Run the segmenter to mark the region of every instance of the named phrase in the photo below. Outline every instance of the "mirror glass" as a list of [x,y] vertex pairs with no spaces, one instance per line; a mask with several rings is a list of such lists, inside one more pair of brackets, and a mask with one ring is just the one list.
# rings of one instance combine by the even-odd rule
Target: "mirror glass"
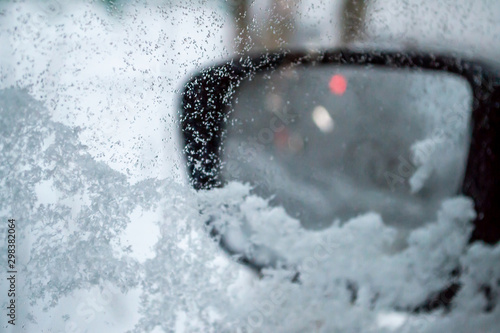
[[442,200],[460,192],[465,170],[470,138],[470,120],[473,97],[470,86],[465,79],[447,72],[358,66],[323,65],[319,66],[300,66],[261,73],[242,83],[236,92],[228,119],[223,146],[221,173],[225,182],[236,181],[251,184],[254,193],[270,200],[271,205],[282,206],[290,216],[296,218],[304,228],[316,230],[326,228],[336,221],[341,221],[369,212],[379,213],[386,224],[404,229],[411,229],[434,219]]

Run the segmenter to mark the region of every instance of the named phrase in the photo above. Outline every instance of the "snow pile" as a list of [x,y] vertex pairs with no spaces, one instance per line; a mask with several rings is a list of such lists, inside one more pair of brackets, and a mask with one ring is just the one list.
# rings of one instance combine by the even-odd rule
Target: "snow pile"
[[[201,204],[207,218],[218,222],[219,230],[230,230],[236,228],[234,224],[244,225],[244,229],[253,230],[252,239],[242,250],[251,255],[257,255],[270,252],[280,259],[283,269],[272,269],[265,272],[264,278],[242,296],[234,315],[246,314],[239,322],[228,325],[238,325],[258,331],[266,326],[284,332],[310,331],[312,327],[320,331],[384,331],[386,327],[380,323],[380,317],[392,313],[397,309],[415,308],[429,297],[444,289],[453,282],[463,283],[463,289],[459,294],[476,290],[472,294],[478,303],[473,311],[465,298],[456,308],[478,313],[487,306],[487,299],[479,293],[481,285],[498,286],[498,269],[491,265],[496,261],[486,262],[498,255],[498,247],[491,253],[485,246],[475,245],[469,249],[467,243],[471,228],[470,222],[475,216],[471,200],[463,197],[451,198],[443,203],[437,220],[411,232],[407,239],[407,246],[402,249],[397,247],[397,230],[385,225],[377,213],[369,213],[356,217],[342,224],[338,223],[320,232],[301,229],[299,221],[287,216],[282,207],[270,207],[267,201],[251,194],[250,186],[232,182],[223,189],[218,189],[203,194]],[[427,316],[410,315],[403,312],[395,315],[401,319],[396,328],[414,331],[415,327],[430,329],[438,323],[448,322],[448,317],[435,312],[431,321]],[[481,314],[487,323],[484,329],[492,331],[499,322],[495,318],[495,313]],[[450,273],[458,267],[464,274],[454,281]],[[475,263],[479,252],[483,255],[481,269]],[[296,272],[300,273],[298,283],[291,282]],[[393,318],[391,325],[399,321]]]

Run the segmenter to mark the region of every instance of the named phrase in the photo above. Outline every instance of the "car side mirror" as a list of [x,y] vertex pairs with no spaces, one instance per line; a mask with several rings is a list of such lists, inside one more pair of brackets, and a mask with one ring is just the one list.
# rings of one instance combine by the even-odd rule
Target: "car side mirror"
[[[225,186],[230,180],[250,183],[255,194],[269,199],[272,204],[281,206],[305,228],[316,230],[326,228],[337,218],[346,219],[371,210],[380,212],[386,223],[403,228],[412,228],[432,219],[441,201],[447,197],[460,194],[473,198],[477,215],[470,241],[481,240],[492,245],[500,239],[500,145],[500,79],[491,68],[479,62],[435,54],[376,52],[360,52],[349,50],[335,50],[316,53],[298,52],[271,53],[238,58],[203,70],[189,80],[183,93],[180,117],[189,177],[193,187],[198,190],[207,190]],[[244,262],[258,268],[268,266],[273,260],[257,260],[225,237],[215,226],[211,233],[221,235],[221,244],[230,254],[238,254]],[[247,231],[239,233],[241,237],[251,239],[252,235]]]

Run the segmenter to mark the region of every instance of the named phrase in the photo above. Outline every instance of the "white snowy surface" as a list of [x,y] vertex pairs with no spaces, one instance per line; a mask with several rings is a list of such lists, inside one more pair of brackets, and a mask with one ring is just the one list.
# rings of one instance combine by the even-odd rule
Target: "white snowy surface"
[[476,1],[464,0],[413,0],[409,1],[391,0],[373,0],[368,7],[365,28],[364,39],[371,42],[403,45],[410,48],[429,47],[435,49],[442,49],[459,52],[472,57],[477,56],[497,62],[500,55],[500,26],[497,21],[500,14],[500,2],[492,0],[480,0]]
[[[81,2],[39,2],[27,3],[0,2],[0,219],[16,218],[18,241],[18,303],[16,328],[8,327],[7,332],[236,332],[497,332],[500,325],[500,306],[484,313],[487,301],[479,288],[489,284],[494,294],[500,294],[500,246],[466,245],[474,213],[470,199],[458,197],[445,201],[435,222],[410,233],[406,249],[394,249],[395,230],[384,225],[378,214],[371,212],[321,232],[305,231],[281,209],[270,207],[265,200],[251,195],[247,186],[237,183],[211,193],[195,193],[185,182],[176,126],[176,91],[189,73],[202,64],[231,55],[231,21],[217,5],[200,1],[137,4],[122,7],[121,17],[110,15],[103,7]],[[256,241],[272,245],[274,250],[287,255],[289,269],[267,270],[261,280],[229,259],[207,235],[203,225],[209,215],[232,224],[245,218],[263,231]],[[458,265],[463,270],[459,280],[463,284],[451,313],[408,314],[403,309],[417,304],[449,283],[448,273]],[[281,239],[266,239],[265,228],[279,228],[284,233]],[[2,237],[0,260],[6,262],[6,247]],[[297,269],[301,271],[300,283],[290,282]],[[0,279],[1,294],[7,289],[5,278]],[[2,313],[1,331],[8,326]],[[5,224],[0,225],[0,234],[5,234]]]

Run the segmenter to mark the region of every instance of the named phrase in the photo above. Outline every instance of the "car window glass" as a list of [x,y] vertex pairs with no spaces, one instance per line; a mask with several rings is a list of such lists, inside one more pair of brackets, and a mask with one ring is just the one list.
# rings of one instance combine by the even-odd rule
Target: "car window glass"
[[[499,273],[499,245],[467,244],[475,215],[472,199],[447,192],[434,205],[427,223],[403,233],[384,222],[383,212],[363,207],[315,228],[305,228],[298,219],[299,207],[293,212],[238,177],[228,178],[223,188],[197,192],[190,186],[180,121],[180,104],[185,83],[205,68],[250,54],[298,50],[314,53],[347,45],[419,49],[427,43],[439,45],[434,51],[461,50],[471,57],[499,58],[498,5],[492,1],[295,0],[74,0],[0,0],[0,263],[1,332],[397,332],[496,332],[499,326]],[[311,104],[294,81],[299,73],[286,72],[273,93],[263,89],[264,97],[239,96],[241,110],[260,105],[264,108],[288,105],[278,90],[286,88],[293,97],[292,107],[307,106],[310,130],[342,129],[340,119],[328,120],[318,97]],[[429,124],[449,123],[467,132],[467,116],[456,120],[436,111],[435,118],[380,113],[378,117],[391,118],[386,134],[397,134],[404,119],[418,126],[398,144],[426,149],[442,134],[416,147],[413,141],[426,136]],[[426,167],[456,182],[463,169],[451,159],[446,167],[438,167],[422,154],[416,171],[421,170],[421,178],[382,167],[405,181],[394,193],[425,190]],[[345,144],[359,143],[357,150],[346,149],[352,163],[343,167],[354,174],[376,147],[353,134]],[[439,96],[438,111],[447,107],[448,95],[467,90],[459,84]],[[435,295],[436,312],[411,311]],[[331,156],[315,152],[309,155],[322,163],[334,160],[341,150],[330,150]],[[325,187],[325,180],[305,177],[313,194]],[[243,253],[252,254],[255,263],[266,268],[260,271],[241,263]],[[342,118],[352,126],[370,126],[370,118]],[[295,137],[287,141],[290,152],[306,144]],[[456,297],[448,308],[448,293],[438,293],[451,285]],[[395,90],[402,94],[415,83],[404,80]],[[427,107],[418,103],[418,95],[407,95],[416,109]],[[354,101],[360,110],[372,104],[363,98]],[[414,164],[414,157],[406,149],[402,157]],[[380,180],[368,177],[361,184],[377,184]],[[377,103],[394,107],[392,100],[381,99]],[[269,179],[275,181],[286,175],[280,171]],[[223,239],[232,253],[228,254],[220,245]],[[259,175],[275,172],[269,166]],[[308,195],[301,202],[321,197]],[[381,96],[391,95],[380,86]],[[269,81],[256,77],[254,83]],[[320,78],[324,73],[312,70]]]

